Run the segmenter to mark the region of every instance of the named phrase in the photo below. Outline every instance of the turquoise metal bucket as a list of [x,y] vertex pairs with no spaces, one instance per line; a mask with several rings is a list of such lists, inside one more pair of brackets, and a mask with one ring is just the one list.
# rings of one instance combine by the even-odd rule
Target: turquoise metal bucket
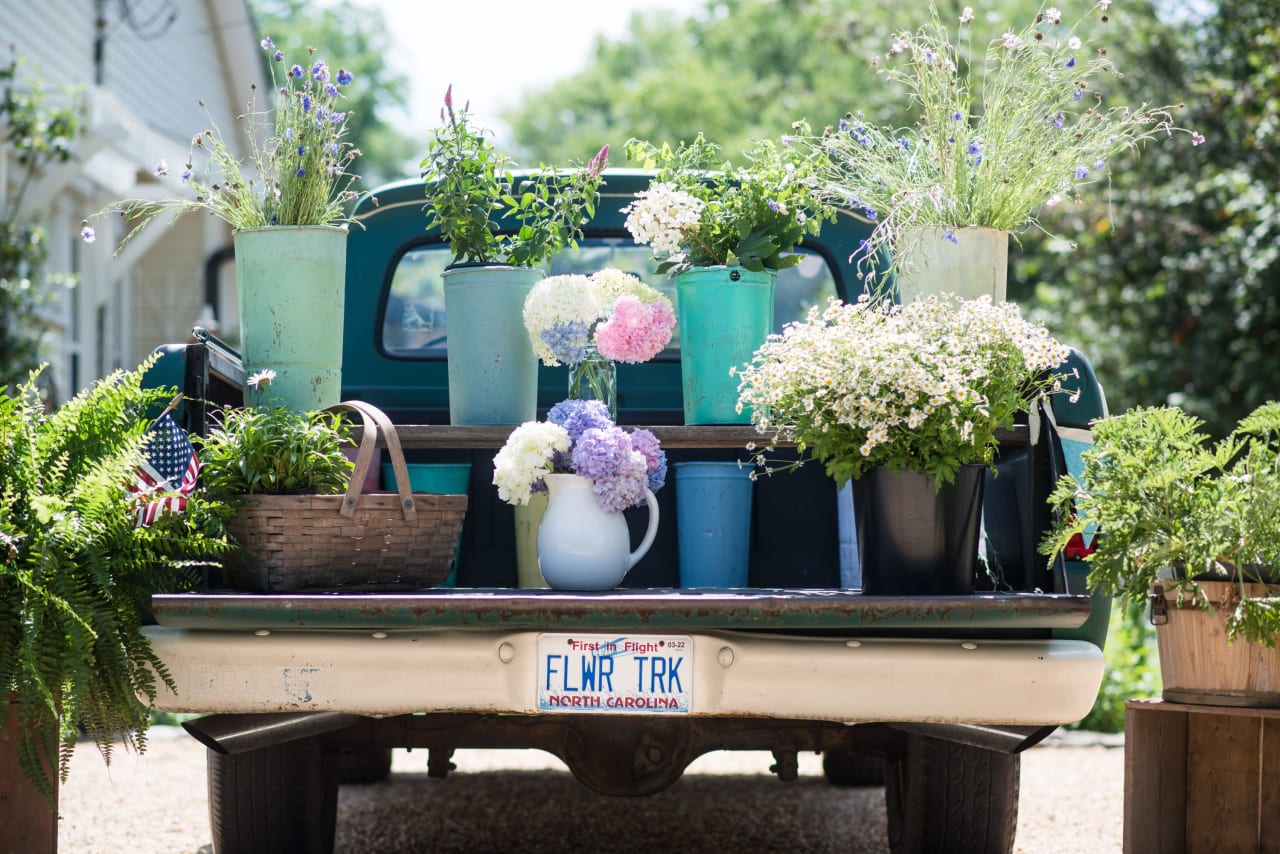
[[684,414],[685,424],[738,424],[750,422],[750,410],[737,413],[738,377],[730,374],[730,369],[750,362],[756,350],[772,330],[776,271],[753,272],[739,267],[709,267],[690,270],[677,276],[677,290]]
[[250,406],[281,405],[302,412],[318,410],[340,402],[347,234],[345,226],[273,226],[235,231],[234,240],[242,361],[247,376],[269,369],[277,374],[265,387],[245,389],[245,403]]
[[[417,493],[468,495],[471,463],[407,463],[411,491]],[[463,531],[460,527],[452,568],[447,578],[437,586],[449,588],[456,587],[460,561]],[[381,467],[383,489],[390,492],[398,491],[393,466],[389,463],[383,463]]]
[[535,283],[544,276],[543,271],[531,268],[491,265],[449,267],[443,272],[447,336],[450,424],[458,425],[517,425],[536,418],[537,390],[537,363],[523,320],[524,301]]
[[748,586],[752,486],[750,465],[739,466],[737,462],[678,462],[673,464],[675,474],[680,587],[685,588],[705,587],[722,588],[743,588]]

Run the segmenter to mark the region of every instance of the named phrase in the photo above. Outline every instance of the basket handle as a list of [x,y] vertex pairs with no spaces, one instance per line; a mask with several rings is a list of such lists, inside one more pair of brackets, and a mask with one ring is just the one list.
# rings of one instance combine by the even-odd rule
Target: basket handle
[[362,417],[363,432],[348,490],[339,511],[342,516],[351,517],[356,509],[377,443],[377,435],[381,432],[391,460],[404,519],[409,522],[416,522],[416,506],[412,495],[408,473],[398,435],[390,419],[378,408],[364,401],[350,400],[327,407],[326,411],[345,409],[356,412]]

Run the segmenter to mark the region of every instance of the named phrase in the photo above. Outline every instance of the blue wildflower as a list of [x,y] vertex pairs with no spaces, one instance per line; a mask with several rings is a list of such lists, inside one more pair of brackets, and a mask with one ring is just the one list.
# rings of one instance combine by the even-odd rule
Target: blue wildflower
[[771,199],[767,201],[767,205],[771,211],[776,212],[778,211],[780,206],[776,201]]
[[332,124],[337,125],[342,124],[346,117],[344,113],[335,112],[330,116],[330,120]]
[[1065,115],[1061,110],[1055,113],[1053,119],[1053,123],[1056,128],[1062,128],[1065,123]]
[[300,78],[304,75],[304,70],[300,65],[294,64],[289,71],[289,77]]
[[944,230],[944,238],[953,244],[958,244],[958,239],[955,234],[950,228]]
[[312,101],[310,95],[304,95],[302,99],[302,108],[304,113],[311,111]]
[[188,165],[181,174],[181,181],[185,183],[189,182],[193,176],[192,168]]
[[864,216],[871,221],[876,221],[878,217],[878,212],[874,207],[868,206],[863,206],[863,212]]
[[1105,168],[1105,161],[1100,159],[1095,162],[1094,169],[1099,171]]
[[352,73],[344,69],[340,69],[337,76],[337,81],[339,85],[344,87],[348,85],[353,81],[353,77]]
[[967,152],[971,157],[974,166],[980,165],[983,159],[982,150],[979,144],[975,142],[971,142],[967,148]]
[[1075,178],[1078,180],[1083,180],[1089,175],[1089,169],[1082,165],[1076,167],[1075,174]]
[[338,94],[338,89],[334,84],[330,83],[325,85],[324,90],[326,95],[331,98],[336,98]]
[[329,142],[325,147],[326,152],[335,157],[339,152],[339,148],[338,143],[334,142]]
[[327,66],[323,60],[318,60],[313,66],[311,70],[312,77],[319,82],[327,82],[330,76]]
[[301,178],[305,177],[306,173],[305,169],[303,167],[299,167],[296,172],[296,177]]
[[274,48],[274,44],[270,36],[262,39],[260,43],[260,47],[264,50],[269,51]]
[[847,119],[841,118],[838,123],[838,130],[841,132],[845,132],[849,130],[849,123]]
[[276,50],[273,55],[273,60],[276,62],[282,62],[284,58],[284,52],[281,50]]
[[1076,65],[1076,60],[1074,56],[1071,56],[1068,60],[1065,65],[1066,68],[1072,68]]
[[297,148],[297,153],[299,157],[304,156],[305,152],[304,146],[300,144]]
[[1083,92],[1078,89],[1073,92],[1073,99],[1078,101],[1082,100]]
[[904,150],[909,150],[910,146],[910,140],[904,137],[899,139],[899,143]]
[[952,115],[952,121],[960,121],[963,117],[962,113],[958,111],[954,111]]

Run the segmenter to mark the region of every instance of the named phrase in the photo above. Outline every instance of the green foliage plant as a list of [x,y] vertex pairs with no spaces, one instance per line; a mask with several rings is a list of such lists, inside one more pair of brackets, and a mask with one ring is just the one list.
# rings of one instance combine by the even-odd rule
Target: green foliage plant
[[0,727],[15,714],[21,736],[17,746],[20,763],[39,791],[52,798],[51,776],[55,769],[63,782],[82,726],[108,761],[118,742],[138,751],[145,749],[149,715],[141,697],[154,701],[160,685],[176,687],[142,632],[153,593],[187,589],[198,583],[200,568],[227,549],[220,506],[194,494],[181,514],[164,513],[147,527],[135,526],[139,499],[125,487],[135,481],[151,417],[174,393],[174,389],[145,389],[141,382],[150,360],[132,372],[116,371],[51,413],[36,393],[35,373],[15,394],[0,396],[0,700],[7,693],[16,704],[0,702]]
[[627,229],[638,243],[649,243],[659,264],[658,271],[676,275],[693,267],[740,266],[752,271],[784,269],[800,262],[802,256],[791,253],[807,234],[817,235],[823,221],[834,217],[834,210],[819,200],[815,166],[818,157],[791,145],[791,138],[754,141],[744,156],[749,165],[736,167],[719,155],[720,148],[699,134],[693,141],[673,147],[631,138],[626,147],[628,158],[648,170],[657,170],[649,187],[625,208]]
[[50,108],[45,102],[46,93],[39,81],[31,81],[21,71],[22,60],[15,53],[7,66],[0,68],[0,155],[16,166],[14,187],[0,187],[7,197],[0,198],[0,388],[15,391],[38,365],[41,327],[40,308],[52,295],[42,286],[53,281],[43,273],[49,248],[43,223],[22,209],[28,187],[50,166],[69,161],[73,144],[80,131],[79,113],[71,107]]
[[920,113],[911,127],[878,126],[854,111],[806,142],[821,158],[822,192],[829,202],[860,211],[876,225],[859,257],[859,271],[874,280],[872,260],[884,252],[898,259],[909,253],[912,238],[923,227],[941,227],[954,242],[954,229],[973,227],[1017,230],[1036,225],[1039,210],[1069,200],[1077,203],[1084,189],[1107,178],[1112,160],[1150,140],[1183,132],[1197,146],[1205,137],[1175,126],[1173,113],[1181,107],[1143,104],[1133,108],[1108,104],[1107,92],[1122,77],[1102,46],[1093,46],[1092,37],[1106,24],[1111,0],[1097,0],[1086,17],[1069,26],[1058,9],[1044,6],[1020,31],[1011,29],[989,43],[980,59],[973,57],[968,38],[974,12],[967,6],[957,20],[960,45],[955,44],[935,5],[930,5],[930,18],[919,30],[896,32],[883,59],[873,60],[883,78],[899,87]]
[[1231,433],[1215,442],[1201,428],[1203,422],[1175,407],[1137,407],[1093,425],[1093,448],[1085,452],[1082,473],[1062,478],[1050,498],[1061,519],[1040,544],[1043,554],[1056,554],[1074,534],[1097,535],[1096,548],[1089,557],[1089,589],[1115,596],[1129,605],[1146,601],[1156,581],[1178,592],[1179,601],[1192,601],[1206,610],[1214,610],[1199,581],[1231,581],[1238,587],[1238,602],[1225,620],[1228,637],[1274,647],[1280,627],[1280,592],[1276,570],[1280,565],[1280,403],[1268,402],[1240,421]]
[[[206,437],[195,439],[203,467],[200,475],[209,494],[228,500],[247,495],[304,493],[335,494],[346,491],[354,465],[343,452],[350,439],[350,428],[340,413],[324,412],[301,413],[282,406],[272,406],[268,394],[263,406],[225,409]],[[274,375],[273,371],[265,370],[249,378],[250,386],[266,389]]]
[[1047,395],[1060,390],[1064,378],[1055,373],[1069,353],[1043,326],[1023,320],[1015,303],[992,303],[988,296],[966,301],[945,293],[903,305],[866,295],[851,304],[832,299],[825,309],[814,307],[805,320],[786,325],[782,333],[770,335],[750,364],[739,369],[739,406],[751,407],[752,424],[774,444],[777,440],[795,442],[801,460],[777,470],[767,456],[768,448],[758,453],[756,463],[768,473],[802,464],[806,453],[824,462],[828,474],[840,484],[876,466],[933,476],[937,487],[953,481],[961,465],[993,462],[999,428],[1012,427],[1017,412],[1030,410]]
[[[268,111],[258,109],[256,89],[252,94],[246,112],[238,118],[250,153],[248,170],[220,128],[210,120],[210,127],[192,137],[190,156],[177,177],[188,192],[161,200],[133,199],[112,203],[90,219],[118,213],[134,223],[116,251],[162,214],[172,214],[171,222],[186,213],[200,210],[218,217],[236,230],[261,227],[342,224],[349,222],[346,211],[357,195],[352,186],[360,177],[349,170],[360,152],[347,137],[347,113],[342,110],[343,90],[353,82],[353,75],[345,69],[334,70],[310,48],[304,64],[290,63],[269,37],[262,40],[261,47],[270,57],[274,104]],[[88,220],[82,225],[82,238],[91,243],[97,235]],[[156,177],[171,176],[170,165],[161,160],[154,169]],[[203,160],[202,175],[196,172]]]
[[[454,254],[453,263],[479,263],[531,267],[543,264],[562,248],[576,246],[582,235],[582,227],[593,215],[608,158],[607,144],[584,166],[564,172],[545,165],[527,176],[516,176],[514,161],[497,150],[489,130],[472,126],[467,106],[454,110],[451,85],[446,91],[440,125],[435,129],[420,167],[427,199],[428,229],[438,228]],[[503,231],[497,219],[505,219],[517,224],[514,231]]]

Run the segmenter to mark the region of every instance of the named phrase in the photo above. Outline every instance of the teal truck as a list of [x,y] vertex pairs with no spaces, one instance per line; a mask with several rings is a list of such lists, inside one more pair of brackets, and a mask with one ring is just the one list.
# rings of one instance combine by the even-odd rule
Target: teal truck
[[[665,789],[701,754],[715,750],[771,750],[779,779],[795,779],[799,752],[819,751],[832,785],[885,785],[889,837],[894,851],[1012,851],[1017,814],[1021,751],[1089,712],[1101,682],[1109,601],[1088,596],[1078,554],[1047,561],[1035,549],[1051,519],[1045,496],[1071,460],[1059,436],[1063,428],[1083,430],[1105,411],[1101,390],[1084,356],[1071,356],[1081,376],[1078,397],[1055,396],[1052,412],[1031,413],[1005,434],[983,498],[987,559],[999,572],[980,572],[972,596],[867,596],[859,589],[846,492],[839,492],[817,463],[755,483],[748,588],[680,590],[673,488],[658,493],[663,522],[651,549],[617,591],[573,592],[518,587],[513,512],[492,487],[492,462],[505,430],[435,427],[448,424],[447,331],[440,275],[451,255],[437,234],[425,231],[421,182],[387,185],[360,205],[349,239],[343,366],[343,398],[373,402],[399,424],[411,462],[470,462],[469,502],[452,586],[382,593],[253,593],[228,589],[215,577],[199,592],[155,596],[148,637],[178,685],[156,702],[161,710],[202,715],[185,726],[208,747],[211,818],[216,850],[328,851],[333,845],[338,785],[387,777],[393,747],[427,750],[431,774],[444,776],[456,748],[539,748],[558,756],[589,789],[613,795],[646,795]],[[537,687],[549,676],[539,639],[567,634],[581,643],[663,644],[686,698],[679,713],[660,706],[540,711]],[[651,426],[672,461],[747,459],[750,426],[683,429],[678,342],[650,363],[618,366],[619,423]],[[860,285],[848,260],[870,227],[856,216],[842,214],[802,248],[806,258],[777,279],[778,326],[832,295],[855,299]],[[621,268],[672,291],[624,229],[621,210],[649,180],[644,173],[612,170],[580,247],[555,257],[551,273]],[[196,343],[169,348],[158,370],[181,371],[188,397],[213,404],[238,402],[243,376],[236,352],[202,335]],[[539,368],[539,415],[566,395],[566,368]],[[201,429],[207,406],[197,401],[186,411],[192,429]],[[645,514],[630,520],[637,539]]]

